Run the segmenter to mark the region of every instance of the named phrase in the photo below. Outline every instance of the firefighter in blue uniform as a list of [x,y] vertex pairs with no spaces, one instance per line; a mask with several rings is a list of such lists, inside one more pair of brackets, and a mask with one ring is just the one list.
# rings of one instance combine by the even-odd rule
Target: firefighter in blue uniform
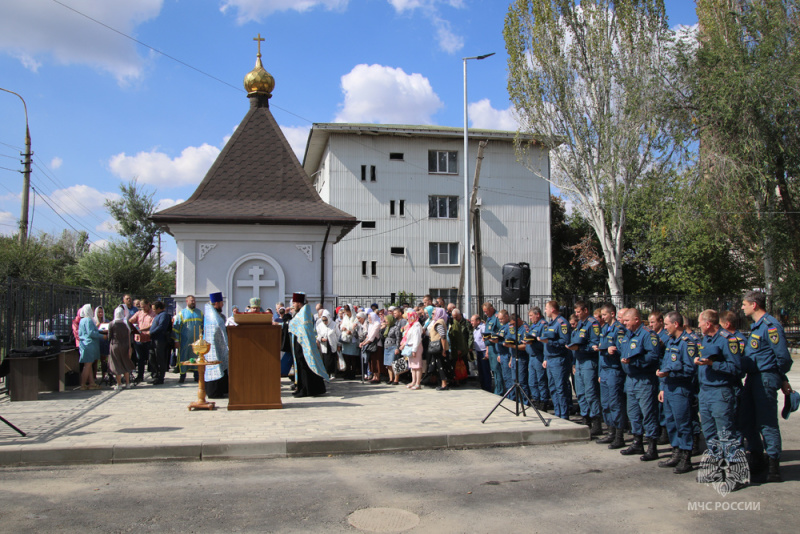
[[572,334],[568,348],[574,352],[575,380],[575,388],[581,416],[584,418],[584,422],[590,426],[590,435],[594,436],[602,434],[600,395],[598,379],[598,353],[596,348],[600,342],[600,327],[597,321],[589,312],[587,304],[583,301],[576,301],[574,309],[579,321]]
[[[619,452],[624,455],[631,455],[644,452],[640,459],[645,462],[658,459],[657,442],[659,436],[658,415],[658,380],[656,376],[656,370],[662,358],[664,348],[660,338],[643,325],[640,312],[635,307],[626,311],[624,319],[629,335],[623,348],[621,363],[626,374],[627,410],[634,438],[632,444],[626,449]],[[646,453],[643,447],[643,438],[647,439],[648,446]]]
[[490,338],[499,332],[500,326],[498,315],[491,303],[487,302],[483,306],[483,311],[486,316],[484,333],[485,335],[485,342],[488,352],[488,357],[490,369],[494,378],[494,384],[493,389],[494,394],[501,396],[505,393],[503,376],[500,364],[498,360],[498,354],[496,345]]
[[[658,335],[665,347],[671,337],[664,327],[664,315],[659,311],[655,309],[648,317],[648,325],[651,331]],[[663,445],[668,444],[670,441],[666,427],[663,402],[659,402],[658,406],[659,410],[659,418],[660,434],[658,444]],[[663,387],[663,378],[660,381]]]
[[[509,365],[511,356],[511,352],[510,348],[506,343],[509,334],[510,318],[507,310],[500,310],[498,313],[499,327],[498,335],[500,339],[494,343],[495,349],[497,353],[497,359],[500,365],[501,379],[503,386],[502,396],[513,384],[513,379]],[[514,394],[508,397],[513,400]]]
[[744,387],[741,419],[743,423],[743,433],[746,440],[752,466],[751,472],[758,475],[763,469],[764,463],[763,452],[766,448],[768,469],[767,482],[782,482],[779,466],[782,446],[778,420],[778,390],[790,391],[785,375],[791,370],[792,363],[783,329],[779,322],[765,311],[766,297],[762,292],[753,291],[746,294],[743,298],[742,310],[753,321],[749,338],[745,346],[743,364],[747,376]]
[[[608,431],[607,435],[595,441],[600,444],[608,444],[610,450],[624,447],[624,433],[627,422],[626,398],[624,389],[625,377],[620,361],[620,352],[617,345],[621,345],[627,330],[616,318],[616,308],[614,304],[608,303],[601,307],[602,317],[605,323],[601,331],[600,343],[596,346],[599,353],[599,377],[601,406]],[[609,347],[615,347],[613,352],[609,351]]]
[[570,338],[570,325],[559,312],[558,302],[554,301],[549,301],[544,308],[549,320],[547,324],[542,330],[541,340],[544,346],[544,358],[543,367],[546,369],[555,416],[569,420],[568,392],[570,371],[566,346]]
[[664,408],[665,422],[672,450],[672,456],[667,460],[659,462],[659,467],[672,468],[674,473],[681,474],[692,471],[691,456],[693,445],[692,413],[693,381],[695,370],[694,359],[697,353],[697,348],[692,338],[683,332],[683,317],[678,312],[672,311],[667,314],[664,320],[665,330],[669,335],[664,354],[657,376],[661,379],[661,390],[659,400]]
[[544,347],[542,343],[538,338],[541,337],[542,331],[547,323],[542,316],[540,308],[534,307],[529,312],[529,318],[530,322],[527,326],[525,334],[526,344],[526,351],[529,355],[528,374],[528,385],[531,395],[532,400],[538,409],[545,409],[550,399],[550,394],[548,385],[546,372],[542,364],[544,360]]
[[699,326],[703,336],[695,358],[700,386],[699,405],[703,433],[707,443],[711,440],[720,437],[723,433],[731,439],[739,440],[740,436],[736,423],[736,395],[735,388],[740,381],[741,371],[741,358],[739,342],[730,334],[719,327],[719,316],[715,310],[704,310],[699,317]]

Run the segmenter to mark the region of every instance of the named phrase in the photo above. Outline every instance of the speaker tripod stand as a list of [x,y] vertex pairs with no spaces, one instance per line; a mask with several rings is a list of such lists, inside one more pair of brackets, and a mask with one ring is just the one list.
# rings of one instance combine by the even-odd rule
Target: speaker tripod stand
[[[520,372],[518,352],[519,338],[519,328],[516,323],[514,326],[515,338],[514,350],[515,368],[514,384],[509,388],[492,409],[484,418],[480,423],[485,423],[499,406],[518,416],[522,413],[523,417],[527,417],[524,400],[528,403],[530,408],[534,410],[546,428],[550,422],[545,420],[540,412],[520,384],[519,381]],[[514,393],[515,411],[502,404],[504,400],[508,399]],[[517,321],[519,317],[519,304],[515,304],[515,316]]]

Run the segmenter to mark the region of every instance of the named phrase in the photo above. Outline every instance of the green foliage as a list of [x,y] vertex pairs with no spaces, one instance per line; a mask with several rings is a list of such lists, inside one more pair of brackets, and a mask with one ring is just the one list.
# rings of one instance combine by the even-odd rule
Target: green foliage
[[592,229],[579,214],[567,215],[564,201],[556,196],[550,195],[550,207],[552,270],[552,294],[558,296],[592,294],[596,292],[603,293],[605,288],[605,275],[601,258],[581,253],[580,245],[588,240],[596,251],[598,247]]
[[140,249],[132,243],[124,241],[109,242],[104,248],[97,248],[93,249],[82,257],[77,266],[77,277],[81,285],[116,293],[130,293],[144,295],[169,295],[175,293],[175,273],[171,270],[164,271],[159,269],[156,261],[148,259],[138,263],[138,256]]
[[65,231],[58,238],[54,236],[44,233],[29,238],[26,245],[20,245],[16,236],[10,237],[0,237],[0,280],[4,280],[9,277],[52,283],[73,283],[73,270],[78,261],[88,248],[88,235],[84,232]]
[[396,295],[396,300],[392,302],[388,305],[397,306],[405,302],[408,303],[413,304],[416,298],[413,292],[400,291]]
[[136,178],[125,184],[121,184],[120,189],[122,193],[122,198],[115,200],[106,200],[105,205],[111,215],[117,222],[118,233],[127,239],[132,246],[135,253],[132,260],[138,263],[143,263],[154,248],[154,241],[161,228],[149,218],[156,212],[156,204],[153,199],[154,192],[147,192],[139,188]]

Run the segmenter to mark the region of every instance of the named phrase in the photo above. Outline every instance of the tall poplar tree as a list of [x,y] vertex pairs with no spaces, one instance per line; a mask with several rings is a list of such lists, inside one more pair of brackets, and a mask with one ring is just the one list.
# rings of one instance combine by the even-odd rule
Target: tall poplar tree
[[[508,92],[519,116],[521,133],[532,134],[536,140],[563,143],[551,152],[551,181],[590,224],[600,243],[611,295],[621,295],[624,290],[622,269],[627,211],[632,194],[645,177],[664,174],[679,163],[683,140],[679,132],[671,131],[671,122],[663,112],[669,98],[668,72],[673,63],[672,33],[668,29],[663,0],[632,0],[621,2],[601,0],[513,0],[509,8],[504,31],[509,60]],[[526,158],[528,145],[519,140],[517,147],[521,157]]]

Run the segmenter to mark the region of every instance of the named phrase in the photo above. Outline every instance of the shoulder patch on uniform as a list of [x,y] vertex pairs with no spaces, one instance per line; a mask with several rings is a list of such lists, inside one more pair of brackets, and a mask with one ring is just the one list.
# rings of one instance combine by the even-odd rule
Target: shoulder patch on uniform
[[657,335],[653,334],[651,334],[651,342],[654,347],[658,346],[659,339]]
[[568,331],[567,325],[566,324],[562,324],[561,327],[561,332],[566,335]]
[[739,348],[739,342],[738,340],[734,338],[735,339],[729,339],[728,341],[728,345],[730,352],[734,355],[738,354]]
[[779,334],[777,329],[776,328],[772,328],[768,330],[768,336],[772,344],[778,344],[779,340]]
[[687,351],[688,355],[692,358],[694,358],[695,352],[695,347],[694,345],[690,345],[688,346],[687,347]]
[[598,324],[594,322],[593,326],[593,330],[596,335],[599,335],[600,331],[600,328]]

